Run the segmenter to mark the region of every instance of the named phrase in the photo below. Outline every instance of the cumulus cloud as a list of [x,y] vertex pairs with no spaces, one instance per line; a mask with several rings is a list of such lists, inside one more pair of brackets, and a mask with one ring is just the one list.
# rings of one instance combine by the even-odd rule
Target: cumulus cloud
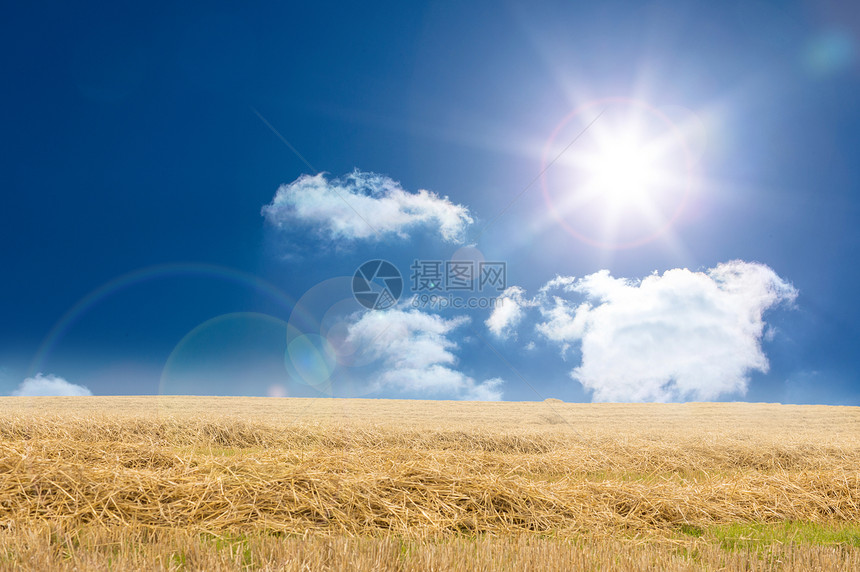
[[643,401],[710,400],[726,394],[745,394],[750,371],[768,371],[768,361],[760,346],[765,326],[762,313],[781,302],[793,302],[798,292],[766,265],[733,260],[704,272],[674,269],[639,280],[613,278],[606,269],[580,279],[560,277],[547,284],[540,292],[542,322],[537,325],[537,332],[566,349],[573,342],[581,343],[581,363],[570,374],[600,401]]
[[[674,269],[639,280],[613,277],[606,269],[581,278],[559,276],[545,284],[534,298],[528,299],[520,287],[506,289],[486,324],[492,333],[508,338],[530,307],[537,307],[540,317],[534,328],[539,336],[559,346],[565,360],[572,349],[579,348],[581,362],[571,373],[572,378],[591,391],[594,401],[656,401],[709,400],[725,395],[745,393],[752,371],[767,372],[769,365],[760,342],[772,338],[776,331],[765,323],[763,316],[767,310],[781,303],[793,303],[798,291],[766,265],[733,260],[703,272]],[[535,348],[532,340],[525,348]]]
[[502,338],[507,338],[515,336],[515,329],[519,324],[524,316],[526,308],[535,304],[526,298],[524,289],[517,286],[510,286],[496,300],[490,316],[484,323],[495,336]]
[[402,238],[408,237],[408,231],[417,227],[433,227],[447,242],[463,242],[466,228],[473,222],[468,209],[430,191],[422,190],[412,193],[405,190],[396,182],[386,176],[357,170],[341,178],[327,179],[324,174],[302,176],[293,182],[281,186],[270,204],[263,207],[262,212],[268,222],[282,229],[302,225],[313,226],[330,239],[352,241],[364,239],[374,239],[393,234]]
[[502,396],[501,387],[503,380],[496,378],[478,382],[454,368],[457,360],[453,352],[458,345],[447,337],[451,332],[470,320],[463,316],[447,320],[438,315],[425,313],[417,310],[406,311],[398,309],[384,311],[372,311],[364,313],[348,329],[347,342],[366,349],[370,356],[381,363],[382,367],[375,384],[378,389],[386,387],[400,391],[430,395],[444,395],[473,400],[499,400]]
[[93,394],[87,387],[71,383],[60,377],[51,374],[45,375],[39,372],[36,376],[25,379],[12,394],[14,396],[89,396]]

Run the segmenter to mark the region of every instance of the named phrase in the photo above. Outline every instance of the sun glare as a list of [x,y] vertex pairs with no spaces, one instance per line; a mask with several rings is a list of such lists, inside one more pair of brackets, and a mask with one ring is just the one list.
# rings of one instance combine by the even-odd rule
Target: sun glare
[[622,138],[598,151],[590,164],[585,166],[585,171],[592,177],[586,184],[594,187],[596,193],[613,208],[623,208],[648,200],[650,194],[656,190],[652,187],[658,178],[659,168],[656,161],[648,156],[645,146],[640,142]]
[[[564,120],[554,133],[544,152],[545,174],[542,181],[545,196],[553,216],[574,236],[592,245],[614,248],[636,247],[665,233],[681,212],[689,190],[691,162],[682,133],[667,117],[646,104],[633,100],[614,99],[601,101],[582,108]],[[564,147],[572,139],[575,144]]]

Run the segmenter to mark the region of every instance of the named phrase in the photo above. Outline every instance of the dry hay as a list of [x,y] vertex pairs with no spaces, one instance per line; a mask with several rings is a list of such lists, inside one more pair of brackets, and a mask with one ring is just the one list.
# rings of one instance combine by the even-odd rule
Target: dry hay
[[[313,411],[284,423],[282,416],[225,416],[214,410],[205,416],[176,412],[140,413],[115,407],[114,412],[9,408],[0,423],[0,524],[10,531],[39,522],[68,530],[95,525],[212,531],[270,531],[293,534],[395,534],[416,537],[457,534],[503,535],[539,532],[572,539],[583,533],[607,535],[671,529],[681,524],[704,526],[716,523],[800,521],[856,522],[860,513],[860,444],[856,433],[857,411],[848,407],[820,420],[827,426],[827,438],[807,428],[778,434],[737,429],[755,427],[754,420],[731,422],[754,411],[724,406],[729,423],[710,423],[681,432],[652,412],[650,425],[594,427],[566,423],[567,404],[541,404],[520,417],[538,422],[497,427],[474,417],[456,430],[445,420],[395,424],[372,412],[373,403],[359,418],[315,416]],[[499,416],[498,403],[486,409]]]

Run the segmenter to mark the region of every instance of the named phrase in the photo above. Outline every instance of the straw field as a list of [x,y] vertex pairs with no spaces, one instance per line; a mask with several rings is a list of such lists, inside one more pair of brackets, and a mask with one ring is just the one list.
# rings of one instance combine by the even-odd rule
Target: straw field
[[860,408],[755,404],[567,404],[555,401],[518,403],[262,398],[153,397],[9,398],[0,398],[0,569],[62,569],[481,570],[628,569],[679,570],[860,569]]

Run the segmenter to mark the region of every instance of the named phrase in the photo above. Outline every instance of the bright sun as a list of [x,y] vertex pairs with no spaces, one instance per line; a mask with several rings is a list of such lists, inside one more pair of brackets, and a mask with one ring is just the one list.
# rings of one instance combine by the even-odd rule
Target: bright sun
[[[572,235],[594,245],[617,248],[633,246],[650,241],[666,231],[678,216],[685,202],[690,180],[690,163],[687,149],[679,129],[664,116],[643,103],[630,100],[602,101],[592,109],[572,114],[557,128],[545,151],[544,160],[547,165],[554,155],[559,160],[547,168],[543,180],[544,193],[553,214]],[[571,138],[574,144],[563,147]]]
[[655,192],[655,183],[659,180],[660,166],[648,153],[646,147],[642,142],[623,138],[596,153],[586,165],[584,169],[591,177],[586,184],[593,187],[595,192],[613,208],[622,208],[649,200],[651,193]]

